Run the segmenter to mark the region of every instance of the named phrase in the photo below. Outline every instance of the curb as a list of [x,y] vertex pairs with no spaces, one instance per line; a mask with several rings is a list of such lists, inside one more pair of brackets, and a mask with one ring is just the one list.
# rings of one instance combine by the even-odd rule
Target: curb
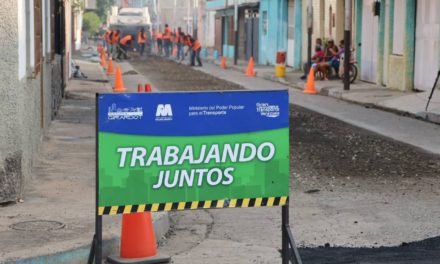
[[[60,252],[57,252],[49,255],[32,257],[24,259],[16,260],[11,260],[4,262],[0,262],[2,264],[82,264],[87,263],[88,258],[90,250],[90,243],[88,243],[78,247]],[[168,214],[163,212],[158,213],[153,213],[153,224],[156,236],[158,243],[163,240],[170,227],[170,223]],[[119,246],[120,236],[114,236],[103,240],[103,256],[107,256],[113,254],[118,254],[119,250]],[[92,238],[92,235],[89,236]]]
[[[329,91],[332,88],[323,88],[319,90],[318,94],[324,96],[332,97],[346,102],[363,106],[367,108],[371,108],[392,113],[398,115],[424,121],[435,124],[440,124],[440,113],[425,112],[413,113],[392,108],[371,103],[364,103],[348,99],[343,97],[341,93]],[[256,77],[266,80],[279,83],[295,89],[299,91],[303,91],[303,87],[302,87],[296,83],[292,83],[288,82],[283,78],[278,78],[273,76],[265,75],[260,75],[256,74],[255,78]],[[215,65],[219,65],[218,61],[211,59],[204,59],[207,61]],[[228,68],[238,72],[242,72],[239,68],[235,66],[229,66]]]

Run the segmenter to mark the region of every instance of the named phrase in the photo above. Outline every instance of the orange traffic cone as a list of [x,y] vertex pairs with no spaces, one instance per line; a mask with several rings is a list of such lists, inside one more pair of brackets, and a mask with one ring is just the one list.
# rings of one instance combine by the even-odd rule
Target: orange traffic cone
[[314,75],[314,71],[313,67],[311,67],[307,80],[304,91],[304,93],[309,94],[315,94],[317,93],[315,88]]
[[116,74],[115,83],[114,92],[126,92],[127,90],[124,86],[122,78],[121,70],[120,69],[120,65],[117,65],[116,68]]
[[223,69],[226,69],[226,58],[223,56],[222,55],[221,63],[220,67]]
[[254,77],[256,75],[254,71],[254,61],[253,57],[250,57],[246,73],[246,76],[250,77]]
[[138,84],[138,93],[144,92],[143,91],[143,89],[142,84]]
[[145,84],[145,92],[152,92],[151,84]]
[[113,65],[112,58],[109,58],[107,72],[106,74],[109,76],[111,75],[115,75],[115,73]]
[[101,52],[101,65],[104,69],[105,68],[107,67],[106,63],[105,54],[104,56]]
[[120,249],[120,257],[109,256],[108,260],[109,262],[118,264],[123,263],[168,263],[171,259],[167,256],[157,256],[157,251],[156,242],[152,220],[151,213],[142,212],[144,213],[124,214],[122,220],[122,227]]
[[177,57],[177,48],[178,47],[174,46],[172,54],[172,56]]

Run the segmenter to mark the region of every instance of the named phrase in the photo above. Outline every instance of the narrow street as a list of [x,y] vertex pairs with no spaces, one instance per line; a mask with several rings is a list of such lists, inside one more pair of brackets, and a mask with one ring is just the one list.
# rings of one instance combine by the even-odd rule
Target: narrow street
[[[440,218],[440,184],[438,180],[440,173],[440,157],[424,151],[297,106],[291,108],[291,223],[304,263],[435,263],[440,257],[440,228],[437,223]],[[175,212],[171,214],[172,228],[160,250],[172,256],[175,263],[279,263],[280,235],[280,208],[253,208]],[[164,91],[244,89],[238,85],[215,78],[180,64],[156,57],[149,57],[147,62],[135,60],[131,62],[134,68],[154,84],[155,88]]]

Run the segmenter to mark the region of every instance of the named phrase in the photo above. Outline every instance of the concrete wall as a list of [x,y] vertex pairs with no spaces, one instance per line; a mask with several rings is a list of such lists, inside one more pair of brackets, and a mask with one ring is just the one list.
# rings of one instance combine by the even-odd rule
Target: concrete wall
[[[287,51],[287,26],[288,22],[287,18],[288,4],[287,0],[260,0],[260,26],[259,59],[259,64],[275,64],[277,51]],[[263,29],[264,25],[264,12],[267,12],[267,33],[265,33]]]
[[[3,55],[0,59],[0,80],[0,96],[2,100],[0,107],[0,153],[0,203],[11,201],[23,197],[26,182],[31,178],[32,161],[37,153],[41,138],[51,119],[53,112],[51,108],[52,94],[52,70],[54,66],[60,69],[61,65],[55,66],[44,62],[40,73],[36,76],[32,75],[30,52],[25,51],[32,49],[33,41],[30,41],[29,29],[34,24],[23,25],[23,23],[30,23],[29,17],[26,13],[26,5],[29,1],[19,0],[17,1],[5,1],[1,3],[0,14],[0,35],[9,37],[0,39],[0,49]],[[25,47],[24,51],[19,49]]]

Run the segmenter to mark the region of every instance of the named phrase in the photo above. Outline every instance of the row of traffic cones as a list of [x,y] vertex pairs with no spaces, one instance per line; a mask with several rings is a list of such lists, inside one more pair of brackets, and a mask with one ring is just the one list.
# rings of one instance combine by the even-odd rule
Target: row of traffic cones
[[[256,76],[256,74],[254,70],[254,61],[253,57],[250,57],[247,69],[245,73],[247,77],[252,77]],[[227,69],[226,60],[227,59],[223,56],[222,55],[221,61],[220,68],[225,69]]]
[[[117,264],[121,263],[130,263],[134,264],[139,263],[167,263],[170,261],[170,257],[157,256],[157,248],[156,241],[151,213],[147,212],[142,213],[124,214],[122,218],[121,238],[120,249],[120,256],[112,256],[108,257],[108,262]],[[114,92],[126,92],[127,90],[124,86],[120,65],[116,65],[116,72],[114,69],[112,59],[109,57],[108,64],[108,68],[105,58],[105,52],[103,48],[97,49],[101,55],[101,64],[103,67],[107,67],[107,75],[110,76],[115,75],[115,79]],[[150,84],[145,84],[144,89],[140,83],[138,86],[138,92],[152,92],[152,88]]]
[[[318,93],[316,91],[314,79],[314,75],[315,75],[313,67],[310,70],[308,78],[305,86],[304,93],[309,94],[314,94]],[[252,56],[249,60],[248,66],[246,72],[245,71],[246,76],[250,77],[254,77],[256,74],[254,71],[254,60]],[[222,69],[227,69],[226,60],[227,59],[223,56],[222,55],[220,67]]]

